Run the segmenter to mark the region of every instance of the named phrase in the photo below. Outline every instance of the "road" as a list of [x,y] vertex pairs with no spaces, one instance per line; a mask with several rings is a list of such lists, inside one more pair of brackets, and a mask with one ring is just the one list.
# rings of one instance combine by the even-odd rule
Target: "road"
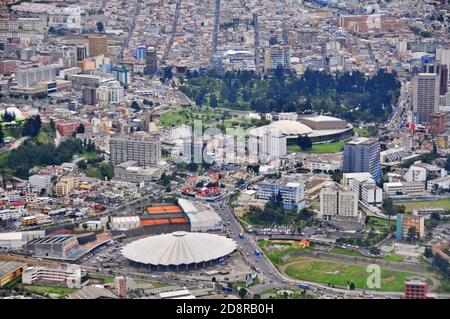
[[213,45],[213,51],[215,52],[217,51],[218,39],[219,26],[220,8],[220,0],[215,0],[215,9],[214,18]]
[[123,42],[121,53],[119,53],[118,58],[123,58],[123,54],[126,49],[128,49],[129,43],[130,40],[134,32],[136,24],[136,20],[139,15],[140,15],[141,5],[143,2],[143,0],[138,0],[136,5],[136,9],[134,15],[133,14],[133,19],[131,23],[129,33],[127,39]]
[[172,28],[170,34],[169,32],[169,36],[166,48],[163,55],[161,59],[161,61],[163,64],[168,57],[170,53],[171,48],[173,44],[174,39],[178,23],[180,13],[181,5],[181,0],[177,0],[176,6],[174,19],[172,23]]

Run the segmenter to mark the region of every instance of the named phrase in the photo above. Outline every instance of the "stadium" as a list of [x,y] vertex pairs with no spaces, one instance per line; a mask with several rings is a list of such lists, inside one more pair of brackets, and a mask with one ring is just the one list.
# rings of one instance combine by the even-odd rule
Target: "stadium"
[[234,251],[237,246],[234,240],[215,234],[186,232],[182,231],[153,236],[140,239],[130,243],[123,248],[122,254],[133,266],[149,268],[153,270],[171,270],[194,269],[219,262]]
[[300,118],[298,121],[288,120],[273,121],[273,122],[267,125],[251,129],[249,133],[251,137],[255,138],[263,136],[269,132],[278,132],[287,137],[287,144],[295,144],[298,136],[305,135],[309,136],[314,144],[335,142],[349,138],[353,135],[353,127],[345,121],[334,117],[320,115],[318,116],[309,116]]

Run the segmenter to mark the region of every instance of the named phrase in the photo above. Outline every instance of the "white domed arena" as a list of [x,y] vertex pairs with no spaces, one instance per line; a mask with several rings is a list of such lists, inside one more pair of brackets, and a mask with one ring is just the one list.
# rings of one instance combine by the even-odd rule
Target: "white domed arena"
[[218,262],[236,250],[237,245],[235,241],[226,237],[214,234],[185,232],[181,231],[167,234],[152,236],[137,240],[125,246],[122,251],[122,255],[134,266],[148,268],[156,270],[178,270],[198,268]]

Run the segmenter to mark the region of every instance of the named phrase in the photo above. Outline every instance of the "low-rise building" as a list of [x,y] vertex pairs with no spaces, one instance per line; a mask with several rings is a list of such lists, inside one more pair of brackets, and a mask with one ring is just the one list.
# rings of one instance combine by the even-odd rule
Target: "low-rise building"
[[17,262],[0,261],[0,288],[6,285],[17,278],[20,277],[23,271],[27,266],[27,263]]
[[400,196],[398,195],[411,196],[418,196],[426,194],[425,186],[426,186],[425,182],[392,182],[388,183],[384,183],[383,189],[387,197]]
[[78,265],[70,264],[65,264],[59,267],[50,267],[44,266],[28,267],[23,271],[22,276],[22,282],[25,284],[37,284],[41,283],[48,284],[54,284],[64,286],[70,288],[80,288],[81,282],[81,270]]

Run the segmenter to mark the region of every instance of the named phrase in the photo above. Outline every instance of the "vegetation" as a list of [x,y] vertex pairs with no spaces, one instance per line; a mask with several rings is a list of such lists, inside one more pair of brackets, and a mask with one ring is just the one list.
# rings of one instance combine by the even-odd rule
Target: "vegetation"
[[186,81],[181,89],[185,94],[195,101],[197,105],[204,105],[211,106],[212,102],[220,107],[244,110],[254,110],[261,113],[274,112],[296,112],[304,114],[314,112],[342,117],[350,121],[377,121],[381,122],[386,120],[392,109],[391,105],[395,103],[399,95],[400,83],[394,74],[381,70],[374,76],[367,79],[361,72],[341,73],[334,76],[325,72],[307,70],[300,78],[291,74],[287,76],[261,77],[250,71],[244,71],[226,72],[223,76],[211,71],[201,75],[197,72],[187,72]]
[[[285,264],[287,261],[286,257],[291,253],[300,250],[309,249],[315,246],[312,244],[307,248],[302,248],[294,243],[293,241],[281,241],[261,240],[258,241],[259,246],[264,253],[267,257],[274,265],[279,266]],[[276,249],[274,245],[280,246]]]
[[397,202],[396,205],[400,205],[400,204],[405,207],[406,212],[411,212],[416,209],[424,208],[428,207],[437,208],[441,208],[445,210],[450,210],[450,198],[444,198],[442,199],[435,200],[429,201],[421,201]]
[[61,143],[57,148],[53,143],[50,142],[43,144],[37,139],[28,140],[16,149],[11,151],[5,164],[6,165],[1,167],[12,171],[14,175],[23,178],[27,178],[29,174],[29,170],[35,166],[55,165],[59,165],[65,162],[72,160],[73,155],[82,152],[83,150],[82,141],[71,138]]
[[261,208],[252,207],[249,212],[245,216],[245,220],[254,225],[271,225],[275,224],[280,225],[295,225],[299,228],[310,226],[314,224],[314,213],[308,209],[304,209],[299,212],[292,210],[284,209],[280,203],[278,203],[276,199],[270,202],[263,211]]
[[26,292],[40,295],[44,295],[55,294],[60,296],[60,298],[63,298],[73,292],[77,291],[79,289],[63,287],[46,285],[35,285],[37,284],[29,285],[24,285],[24,284],[19,287],[23,287],[23,288]]
[[378,128],[375,126],[369,126],[366,128],[354,128],[354,131],[361,137],[375,137],[378,133]]
[[[296,279],[338,286],[346,287],[349,281],[353,283],[357,289],[368,289],[366,283],[368,274],[365,267],[361,266],[337,263],[321,261],[315,261],[303,260],[292,265],[286,268],[286,274],[291,277]],[[404,287],[404,280],[408,277],[412,276],[415,274],[404,272],[381,269],[381,286],[380,291],[403,291]]]
[[339,141],[338,142],[323,144],[313,144],[310,148],[306,149],[302,149],[299,145],[288,145],[288,150],[292,152],[297,152],[314,153],[318,154],[333,153],[341,152],[343,150],[345,142]]

